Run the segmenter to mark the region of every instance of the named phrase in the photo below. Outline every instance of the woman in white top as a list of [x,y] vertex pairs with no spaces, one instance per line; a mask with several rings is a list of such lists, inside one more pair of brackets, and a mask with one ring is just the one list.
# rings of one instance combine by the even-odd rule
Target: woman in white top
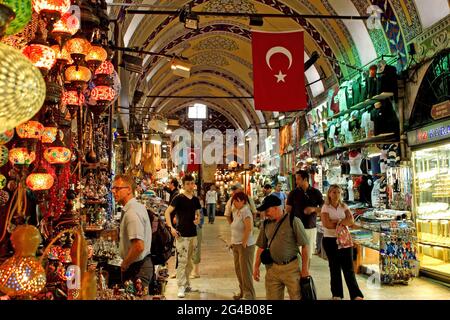
[[354,224],[353,216],[349,208],[341,201],[342,190],[340,186],[336,185],[331,185],[328,190],[326,201],[322,208],[321,215],[321,220],[324,228],[323,247],[326,253],[328,259],[331,279],[330,283],[333,299],[339,300],[344,297],[341,273],[342,270],[352,300],[363,300],[363,295],[358,286],[353,268],[352,247],[346,248],[338,249],[337,240],[336,227],[340,224],[350,226]]
[[231,201],[231,205],[236,209],[232,211],[233,220],[231,224],[231,240],[234,258],[235,271],[239,282],[240,292],[232,296],[236,300],[242,299],[249,300],[255,300],[255,290],[253,284],[252,272],[255,250],[255,240],[252,233],[253,225],[253,216],[249,206],[249,200],[247,196],[244,192],[241,191],[234,194]]

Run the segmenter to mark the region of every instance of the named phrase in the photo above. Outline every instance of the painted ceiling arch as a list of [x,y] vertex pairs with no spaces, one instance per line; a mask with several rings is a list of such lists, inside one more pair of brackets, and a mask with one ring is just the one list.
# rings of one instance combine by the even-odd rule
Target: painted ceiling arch
[[[305,51],[308,55],[313,51],[317,51],[322,55],[330,56],[338,61],[321,58],[314,65],[320,76],[325,75],[324,84],[331,85],[330,78],[351,75],[354,71],[344,64],[360,66],[368,62],[374,57],[384,54],[395,54],[400,56],[398,64],[399,70],[408,64],[407,44],[424,30],[421,21],[425,21],[427,27],[444,14],[438,12],[426,13],[423,6],[417,6],[418,0],[230,0],[161,1],[149,0],[131,2],[153,5],[169,5],[176,10],[189,3],[195,11],[240,12],[255,13],[287,13],[338,15],[367,15],[366,9],[371,5],[378,5],[383,11],[386,18],[382,23],[383,30],[370,30],[366,28],[364,21],[330,20],[295,18],[288,19],[264,18],[264,26],[256,29],[275,31],[291,30],[302,27],[305,32]],[[168,68],[160,65],[167,64],[162,58],[149,56],[145,57],[145,72],[141,77],[131,76],[130,81],[130,95],[136,89],[146,88],[145,94],[158,95],[165,84],[170,84],[170,89],[174,88],[176,95],[186,89],[187,84],[201,81],[212,82],[212,89],[218,84],[227,91],[237,95],[236,87],[242,95],[252,93],[250,30],[247,19],[200,16],[200,30],[192,31],[185,28],[176,16],[151,15],[123,15],[122,33],[128,46],[168,54],[181,53],[194,62],[193,75],[192,79],[180,81],[168,72]],[[247,108],[252,107],[252,103],[233,101],[233,108],[240,109],[240,113],[257,114],[254,109],[249,112]],[[120,7],[113,7],[110,12],[112,18],[119,16]],[[227,77],[211,76],[211,70],[221,70]],[[176,100],[172,99],[167,105],[176,104]],[[210,64],[213,59],[220,64]],[[232,63],[232,68],[225,63]]]

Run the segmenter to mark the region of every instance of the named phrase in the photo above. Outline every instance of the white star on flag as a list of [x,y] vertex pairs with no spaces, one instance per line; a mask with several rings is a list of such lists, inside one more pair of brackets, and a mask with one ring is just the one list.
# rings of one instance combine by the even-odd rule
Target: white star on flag
[[286,74],[283,74],[281,71],[281,69],[277,75],[273,75],[277,78],[277,83],[281,82],[279,81],[285,82],[284,78],[286,77]]

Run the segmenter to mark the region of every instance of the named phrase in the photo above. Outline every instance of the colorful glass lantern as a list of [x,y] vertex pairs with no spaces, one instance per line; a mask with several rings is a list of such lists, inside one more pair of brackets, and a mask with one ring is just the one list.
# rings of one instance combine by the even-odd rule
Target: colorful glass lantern
[[7,184],[7,178],[2,174],[0,174],[0,189],[3,189]]
[[71,158],[72,154],[70,150],[70,149],[67,148],[62,146],[54,146],[47,148],[44,152],[44,156],[45,160],[51,164],[65,164],[69,162]]
[[7,147],[3,145],[0,145],[0,167],[4,166],[8,161],[9,151]]
[[98,103],[104,104],[108,104],[113,101],[116,95],[116,94],[115,90],[110,87],[106,86],[96,86],[91,92],[91,97]]
[[46,281],[46,276],[45,271],[38,259],[34,256],[41,241],[41,237],[38,229],[31,225],[19,225],[14,231],[11,236],[11,241],[15,251],[14,255],[3,263],[0,267],[0,291],[12,297],[17,296],[32,296],[37,294],[45,287]]
[[44,143],[53,143],[56,139],[57,134],[58,132],[58,128],[56,127],[44,127],[44,129],[41,135],[41,142]]
[[67,41],[65,45],[65,47],[70,54],[72,58],[75,62],[76,64],[80,64],[80,63],[90,51],[91,49],[91,45],[89,41],[80,34],[79,34]]
[[110,75],[114,72],[114,68],[113,64],[109,61],[105,61],[96,69],[95,74],[96,75]]
[[48,71],[52,68],[56,61],[55,52],[49,47],[45,45],[41,44],[28,44],[21,52],[32,62],[34,66],[44,71]]
[[94,71],[107,59],[107,54],[106,50],[102,47],[101,46],[93,45],[91,48],[90,52],[88,54],[85,58],[86,62],[93,72]]
[[71,4],[71,0],[33,0],[32,2],[33,8],[47,23],[51,29],[54,23],[60,19],[63,14],[69,10]]
[[54,183],[54,179],[52,175],[48,173],[41,172],[37,172],[29,175],[26,180],[26,184],[31,190],[35,191],[39,191],[48,190],[52,187]]
[[4,4],[11,8],[14,12],[16,16],[12,22],[11,21],[5,32],[5,35],[12,35],[22,31],[29,22],[31,20],[32,14],[31,1],[27,0],[28,1],[6,0],[0,0],[0,4]]
[[44,125],[37,121],[30,120],[17,126],[16,129],[17,134],[20,138],[29,139],[40,139],[41,136],[44,129]]
[[11,164],[16,165],[29,165],[35,161],[36,157],[36,155],[34,151],[28,152],[27,148],[23,147],[18,147],[20,148],[14,148],[9,151],[9,160]]
[[52,37],[56,39],[60,45],[62,44],[79,30],[80,26],[80,22],[78,18],[69,11],[63,14],[60,20],[55,23],[51,32]]
[[65,74],[66,81],[68,81],[72,83],[77,83],[81,82],[82,83],[86,83],[90,80],[92,75],[89,69],[85,67],[81,66],[70,66],[70,67],[66,69]]
[[0,3],[0,37],[3,37],[9,25],[14,19],[15,18],[15,14],[13,10],[8,6]]
[[56,61],[63,64],[73,64],[73,61],[69,53],[65,47],[64,47],[61,49],[59,45],[53,45],[51,47],[55,53]]
[[69,91],[65,91],[63,95],[63,103],[67,106],[75,106],[79,107],[80,106],[85,102],[85,98],[83,94],[77,94],[79,93],[75,90],[71,90]]
[[1,133],[0,134],[0,145],[3,145],[7,143],[13,138],[14,134],[14,129],[10,129],[12,130],[6,130],[5,132]]

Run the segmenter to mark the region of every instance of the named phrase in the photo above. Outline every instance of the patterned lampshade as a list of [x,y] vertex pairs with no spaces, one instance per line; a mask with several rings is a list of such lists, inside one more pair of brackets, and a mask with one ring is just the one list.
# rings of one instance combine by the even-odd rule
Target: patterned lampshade
[[68,148],[60,146],[51,146],[44,151],[44,156],[45,160],[51,164],[65,164],[69,162],[71,158],[72,154],[70,150]]
[[104,103],[105,102],[110,102],[114,100],[116,94],[115,90],[110,87],[106,86],[96,86],[91,92],[91,96],[95,101]]
[[63,14],[60,20],[59,20],[54,24],[53,29],[51,32],[52,36],[59,35],[63,35],[72,36],[79,30],[80,26],[80,22],[78,18],[69,11]]
[[6,130],[5,132],[1,133],[0,134],[0,145],[6,144],[7,143],[13,138],[14,134],[14,129],[10,130]]
[[63,103],[67,106],[74,106],[79,107],[85,102],[85,98],[83,94],[77,94],[79,93],[75,90],[68,90],[70,91],[65,91],[63,95]]
[[89,69],[85,67],[81,66],[70,66],[70,67],[66,69],[65,74],[66,81],[73,82],[88,82],[91,78],[92,75]]
[[44,127],[44,129],[41,135],[41,142],[44,143],[52,143],[56,140],[56,136],[58,132],[58,128],[56,127]]
[[0,291],[12,297],[17,296],[32,296],[37,294],[45,287],[46,281],[45,271],[35,255],[37,249],[41,241],[41,237],[37,228],[31,225],[19,225],[14,231],[11,236],[11,241],[15,251],[14,255],[3,263],[0,267]]
[[16,165],[29,165],[35,161],[36,157],[36,155],[34,151],[28,152],[27,148],[21,147],[17,148],[14,148],[9,151],[9,160],[11,164]]
[[53,185],[54,181],[54,179],[52,175],[48,173],[42,173],[38,172],[40,173],[33,173],[28,176],[26,180],[26,183],[29,188],[34,191],[41,191],[50,189]]
[[69,53],[65,47],[64,46],[61,50],[59,45],[53,45],[51,47],[55,53],[56,59],[58,61],[62,62],[66,64],[73,64],[73,61]]
[[45,45],[39,44],[28,44],[21,52],[32,62],[35,67],[48,71],[52,68],[56,61],[56,56],[54,51],[49,47]]
[[114,68],[113,64],[109,61],[105,61],[96,69],[95,74],[96,75],[109,75],[113,74],[114,70]]
[[27,139],[40,139],[41,135],[44,130],[44,125],[37,121],[31,120],[17,126],[16,129],[17,134],[20,138]]
[[60,16],[62,15],[69,10],[71,4],[70,0],[33,0],[32,2],[33,8],[37,13],[41,13],[43,11],[52,11],[59,12]]
[[19,124],[32,118],[40,109],[45,99],[46,91],[45,83],[41,74],[25,56],[19,51],[0,42],[0,132],[13,128]]
[[95,45],[92,45],[90,51],[85,58],[86,61],[88,62],[93,61],[97,61],[100,63],[101,63],[106,60],[107,56],[107,52],[106,51],[103,47]]
[[81,35],[77,35],[72,38],[66,42],[65,47],[70,54],[72,58],[75,62],[79,64],[91,50],[91,45],[89,41]]

